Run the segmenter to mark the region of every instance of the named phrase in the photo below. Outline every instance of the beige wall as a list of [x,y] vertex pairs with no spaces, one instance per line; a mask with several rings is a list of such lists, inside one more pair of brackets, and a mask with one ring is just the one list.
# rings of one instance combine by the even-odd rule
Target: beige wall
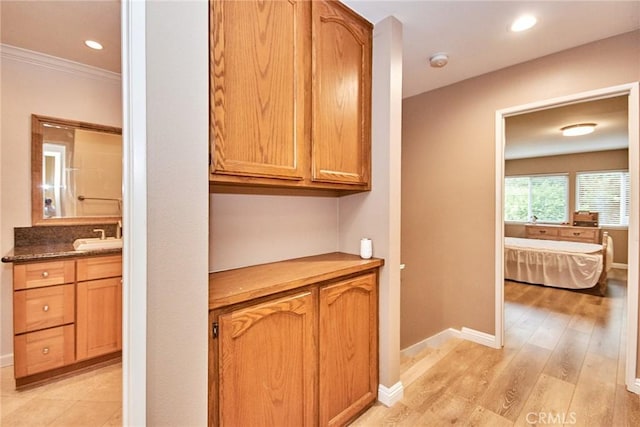
[[[38,61],[14,55],[12,50],[3,48],[1,66],[1,134],[0,157],[1,161],[0,194],[0,252],[3,256],[13,248],[13,227],[31,226],[31,113],[42,115],[120,127],[122,122],[121,84],[119,75],[99,75],[83,72],[81,67],[38,65]],[[0,364],[11,364],[13,348],[12,330],[12,264],[0,264],[1,284],[1,317]]]
[[[606,170],[624,170],[628,169],[629,158],[627,149],[606,151],[523,159],[517,159],[505,161],[505,176],[533,174],[556,173],[567,173],[569,177],[569,213],[574,212],[576,208],[575,197],[576,191],[575,182],[576,172]],[[626,228],[604,228],[612,237],[614,244],[614,263],[627,264],[628,232]],[[524,237],[524,224],[505,224],[505,236],[518,237]]]
[[407,347],[449,327],[466,327],[490,334],[494,333],[495,256],[501,256],[495,253],[495,114],[497,110],[542,100],[640,80],[640,30],[582,46],[484,75],[450,86],[405,99],[403,104],[402,237],[402,255],[407,267],[403,277],[401,345]]

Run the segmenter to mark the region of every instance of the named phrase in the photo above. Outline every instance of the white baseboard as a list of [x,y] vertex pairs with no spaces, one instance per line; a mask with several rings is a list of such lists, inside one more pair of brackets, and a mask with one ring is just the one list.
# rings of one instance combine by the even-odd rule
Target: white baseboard
[[628,270],[628,264],[620,263],[615,263],[615,262],[611,264],[611,266],[612,268]]
[[461,337],[466,340],[470,341],[493,348],[500,348],[496,340],[496,336],[465,327],[461,328]]
[[636,394],[640,394],[640,378],[636,378],[634,383],[630,385],[627,386],[627,389],[632,392]]
[[452,338],[459,338],[461,335],[460,331],[452,328],[449,328],[438,333],[406,348],[401,351],[402,356],[408,357],[412,357],[414,356],[424,349],[428,347],[438,347],[448,340]]
[[378,392],[378,401],[384,405],[388,407],[392,406],[403,398],[404,391],[403,386],[401,380],[389,388],[381,384],[379,385]]
[[460,330],[449,328],[408,347],[401,350],[401,355],[407,357],[411,357],[417,354],[424,349],[428,347],[432,348],[441,346],[445,342],[452,338],[460,338],[493,348],[501,348],[497,345],[495,335],[492,335],[469,328],[464,327]]
[[13,365],[14,361],[14,357],[13,353],[9,353],[11,354],[1,355],[0,358],[0,367],[4,367]]

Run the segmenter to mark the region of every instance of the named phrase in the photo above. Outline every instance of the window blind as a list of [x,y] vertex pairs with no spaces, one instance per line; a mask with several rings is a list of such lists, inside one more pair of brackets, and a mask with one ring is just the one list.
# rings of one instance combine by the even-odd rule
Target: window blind
[[611,171],[609,172],[596,172],[580,173],[576,174],[576,204],[577,210],[594,211],[599,213],[599,224],[605,226],[627,226],[629,221],[630,197],[630,180],[628,171]]

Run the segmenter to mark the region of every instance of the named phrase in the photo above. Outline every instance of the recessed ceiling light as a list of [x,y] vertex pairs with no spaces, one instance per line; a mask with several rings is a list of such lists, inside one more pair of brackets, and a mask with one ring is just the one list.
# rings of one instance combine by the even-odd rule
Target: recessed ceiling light
[[92,40],[87,40],[84,42],[86,46],[92,49],[98,50],[102,50],[103,48],[102,44],[99,43],[99,42]]
[[522,15],[513,22],[510,28],[512,32],[519,32],[524,31],[533,27],[537,22],[537,18],[532,15]]
[[579,136],[589,134],[595,131],[596,123],[582,123],[580,124],[576,124],[567,126],[560,128],[564,136]]

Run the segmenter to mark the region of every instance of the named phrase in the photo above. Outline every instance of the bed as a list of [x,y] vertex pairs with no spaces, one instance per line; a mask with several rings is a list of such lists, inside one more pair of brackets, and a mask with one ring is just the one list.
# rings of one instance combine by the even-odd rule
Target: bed
[[505,279],[515,281],[569,289],[582,289],[595,288],[601,295],[605,294],[607,282],[607,272],[612,264],[613,248],[611,237],[605,231],[600,238],[596,239],[602,243],[593,243],[581,241],[573,241],[568,237],[564,238],[560,233],[552,238],[548,234],[542,238],[522,238],[506,237],[504,254],[505,260]]

